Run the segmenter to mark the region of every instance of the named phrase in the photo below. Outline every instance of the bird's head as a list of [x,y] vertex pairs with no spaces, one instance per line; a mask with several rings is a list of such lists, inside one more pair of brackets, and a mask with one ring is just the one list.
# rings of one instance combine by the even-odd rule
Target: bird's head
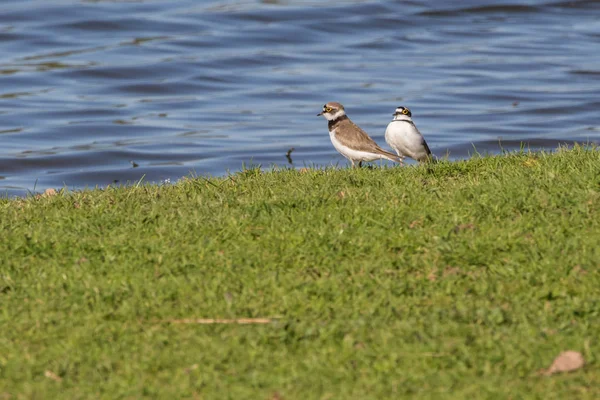
[[395,120],[396,119],[400,119],[411,120],[412,114],[409,108],[404,106],[400,106],[398,107],[397,107],[393,115]]
[[339,103],[335,102],[329,102],[324,105],[322,111],[316,116],[324,116],[328,121],[334,120],[345,115],[345,111],[343,105]]

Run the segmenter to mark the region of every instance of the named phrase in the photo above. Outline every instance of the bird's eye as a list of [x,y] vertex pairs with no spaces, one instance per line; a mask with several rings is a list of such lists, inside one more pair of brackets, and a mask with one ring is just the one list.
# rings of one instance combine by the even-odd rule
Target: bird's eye
[[403,109],[402,112],[402,114],[407,115],[409,113],[408,109]]
[[325,112],[329,112],[333,110],[332,109],[331,107],[325,107]]

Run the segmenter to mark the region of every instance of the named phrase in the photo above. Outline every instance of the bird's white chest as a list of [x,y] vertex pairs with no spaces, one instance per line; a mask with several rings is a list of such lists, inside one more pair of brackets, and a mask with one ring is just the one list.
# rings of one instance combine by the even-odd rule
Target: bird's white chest
[[350,154],[354,151],[352,149],[344,145],[337,139],[336,134],[336,129],[329,131],[330,137],[330,139],[335,149],[345,157],[348,158],[352,158]]
[[388,126],[386,130],[386,137],[390,137],[392,139],[401,139],[410,140],[414,137],[420,137],[420,134],[413,124],[405,122],[391,122]]
[[420,133],[413,124],[406,122],[399,121],[395,122],[393,121],[388,126],[386,130],[385,137],[386,140],[390,146],[404,150],[408,150],[417,151],[422,145],[422,137]]

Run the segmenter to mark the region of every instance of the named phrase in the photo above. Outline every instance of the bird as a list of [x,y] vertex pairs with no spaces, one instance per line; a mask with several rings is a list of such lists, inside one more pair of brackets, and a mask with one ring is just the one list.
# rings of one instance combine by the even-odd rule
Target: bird
[[402,163],[401,158],[390,152],[384,150],[364,131],[349,119],[345,112],[343,105],[337,102],[328,102],[323,107],[322,111],[316,116],[324,116],[328,121],[328,128],[331,141],[336,150],[343,156],[352,162],[352,168],[356,167],[356,162],[360,168],[363,161],[368,162],[380,159],[385,159],[400,163]]
[[385,140],[396,152],[401,159],[408,157],[420,162],[435,161],[434,157],[431,152],[423,136],[419,131],[413,121],[410,109],[404,106],[398,106],[393,115],[393,119],[388,125],[385,132]]

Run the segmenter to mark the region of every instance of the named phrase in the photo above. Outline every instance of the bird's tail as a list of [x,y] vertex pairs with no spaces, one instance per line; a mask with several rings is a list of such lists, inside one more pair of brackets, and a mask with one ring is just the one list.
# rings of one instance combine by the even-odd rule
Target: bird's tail
[[381,158],[386,158],[384,159],[388,160],[402,164],[403,163],[402,158],[401,158],[396,155],[389,152],[390,151],[381,150],[379,153],[380,156],[381,154]]
[[402,158],[392,153],[386,151],[382,149],[379,149],[379,153],[382,157],[391,161],[397,162],[402,164],[403,162]]

